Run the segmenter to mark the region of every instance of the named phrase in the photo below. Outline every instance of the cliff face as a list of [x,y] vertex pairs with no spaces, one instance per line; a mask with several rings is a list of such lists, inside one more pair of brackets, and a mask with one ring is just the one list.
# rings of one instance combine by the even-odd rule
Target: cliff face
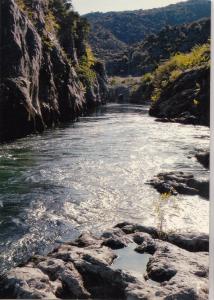
[[60,22],[56,15],[57,10],[52,3],[61,1],[45,0],[1,0],[1,11],[2,15],[0,32],[2,33],[0,46],[1,70],[0,129],[0,141],[21,136],[33,132],[43,131],[47,127],[54,126],[60,122],[74,119],[84,111],[104,101],[107,89],[107,81],[103,65],[99,61],[88,62],[87,49],[83,28],[84,23],[76,13],[70,11],[66,16],[70,22],[67,27],[75,24],[76,28],[63,38],[63,26],[66,27],[66,19],[63,19],[64,23]]
[[[197,67],[186,71],[178,77],[175,81],[168,85],[161,94],[160,98],[152,104],[150,111],[150,115],[160,118],[165,118],[169,120],[174,120],[183,123],[192,124],[196,124],[209,126],[210,118],[210,69],[209,65],[204,65],[206,66]],[[197,88],[198,85],[201,88]]]

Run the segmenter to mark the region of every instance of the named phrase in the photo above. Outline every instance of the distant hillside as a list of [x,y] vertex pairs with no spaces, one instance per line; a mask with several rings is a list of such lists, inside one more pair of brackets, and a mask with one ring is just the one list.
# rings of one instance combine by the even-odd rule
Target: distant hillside
[[167,6],[162,8],[158,8],[147,10],[125,11],[124,12],[92,13],[85,15],[91,25],[91,31],[89,39],[92,47],[97,56],[107,61],[112,54],[118,54],[125,50],[129,46],[143,41],[148,35],[155,34],[168,25],[172,26],[179,25],[186,23],[190,23],[206,17],[210,17],[211,11],[211,2],[208,0],[189,0],[189,1]]
[[147,37],[143,42],[133,46],[131,46],[123,52],[109,55],[106,62],[106,66],[109,75],[125,76],[127,75],[140,76],[148,72],[152,72],[160,63],[160,62],[170,58],[174,53],[181,52],[185,53],[189,51],[196,45],[201,45],[207,42],[210,37],[210,18],[206,18],[192,23],[178,26],[167,26],[157,34],[153,34]]

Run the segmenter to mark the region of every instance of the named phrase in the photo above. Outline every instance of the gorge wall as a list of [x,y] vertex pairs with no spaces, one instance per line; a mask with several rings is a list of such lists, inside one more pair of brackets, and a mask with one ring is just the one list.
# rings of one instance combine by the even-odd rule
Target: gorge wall
[[95,59],[87,43],[88,24],[84,19],[80,18],[64,0],[1,0],[1,40],[0,45],[1,71],[0,128],[0,141],[23,136],[32,132],[41,132],[47,127],[53,127],[61,122],[75,119],[81,114],[91,108],[105,101],[107,92],[107,79],[103,64]]

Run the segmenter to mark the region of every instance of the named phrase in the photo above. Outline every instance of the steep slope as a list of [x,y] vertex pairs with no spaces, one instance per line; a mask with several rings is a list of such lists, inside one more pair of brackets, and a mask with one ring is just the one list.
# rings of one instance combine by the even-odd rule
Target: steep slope
[[210,37],[210,18],[206,18],[192,23],[178,26],[167,26],[158,33],[148,36],[143,42],[133,46],[120,55],[110,57],[106,63],[106,67],[109,75],[125,76],[129,75],[136,76],[140,76],[148,72],[152,72],[160,63],[162,61],[170,58],[174,53],[183,52],[185,53],[189,51],[196,45],[201,45],[207,42]]
[[158,118],[157,121],[166,122],[178,122],[186,124],[204,125],[209,126],[210,116],[210,45],[209,42],[202,45],[197,45],[192,48],[190,52],[184,53],[177,53],[158,65],[158,66],[153,72],[144,74],[142,77],[112,77],[110,81],[109,98],[112,102],[126,102],[138,104],[150,104],[150,115]]
[[[93,48],[94,53],[101,59],[105,58],[106,63],[110,57],[111,60],[113,53],[116,53],[115,52],[120,54],[127,50],[127,44],[121,41],[114,36],[109,29],[106,29],[101,26],[102,25],[96,24],[93,27],[93,32],[91,32],[90,37],[90,44]],[[96,32],[95,34],[93,33]]]
[[107,89],[105,71],[102,64],[94,59],[86,40],[88,26],[85,20],[80,18],[77,13],[73,12],[63,0],[1,0],[1,10],[2,15],[0,30],[2,34],[0,47],[1,69],[0,130],[0,141],[21,136],[33,132],[43,131],[47,127],[54,126],[60,122],[73,119],[89,108],[104,101]]
[[[124,49],[124,43],[129,51],[129,46],[141,42],[149,35],[158,33],[161,30],[167,25],[173,26],[196,21],[205,17],[210,17],[211,11],[211,2],[208,0],[190,0],[161,8],[157,8],[148,10],[142,10],[118,12],[100,13],[92,13],[85,15],[91,26],[90,43],[97,56],[103,59],[107,62],[111,56],[119,57]],[[106,43],[106,32],[108,32],[107,37],[108,43]],[[113,46],[117,44],[118,45],[117,49]],[[105,54],[103,58],[103,53]]]

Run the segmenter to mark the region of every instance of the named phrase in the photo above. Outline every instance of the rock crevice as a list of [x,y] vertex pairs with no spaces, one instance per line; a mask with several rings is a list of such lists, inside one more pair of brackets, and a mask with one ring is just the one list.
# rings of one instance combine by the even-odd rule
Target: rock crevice
[[[70,298],[75,299],[164,299],[208,299],[208,236],[201,234],[168,234],[161,235],[156,228],[143,226],[137,224],[123,223],[108,231],[103,233],[101,237],[96,238],[89,234],[83,234],[76,241],[61,245],[52,252],[46,256],[35,256],[26,263],[11,270],[0,279],[0,297],[7,298],[33,299],[37,298],[66,299]],[[119,249],[119,240],[121,249],[131,243],[136,243],[136,248],[131,251],[141,253],[143,259],[144,253],[152,253],[145,271],[137,275],[130,270],[114,268],[114,263],[116,256],[115,243]],[[105,242],[111,239],[111,243]]]

